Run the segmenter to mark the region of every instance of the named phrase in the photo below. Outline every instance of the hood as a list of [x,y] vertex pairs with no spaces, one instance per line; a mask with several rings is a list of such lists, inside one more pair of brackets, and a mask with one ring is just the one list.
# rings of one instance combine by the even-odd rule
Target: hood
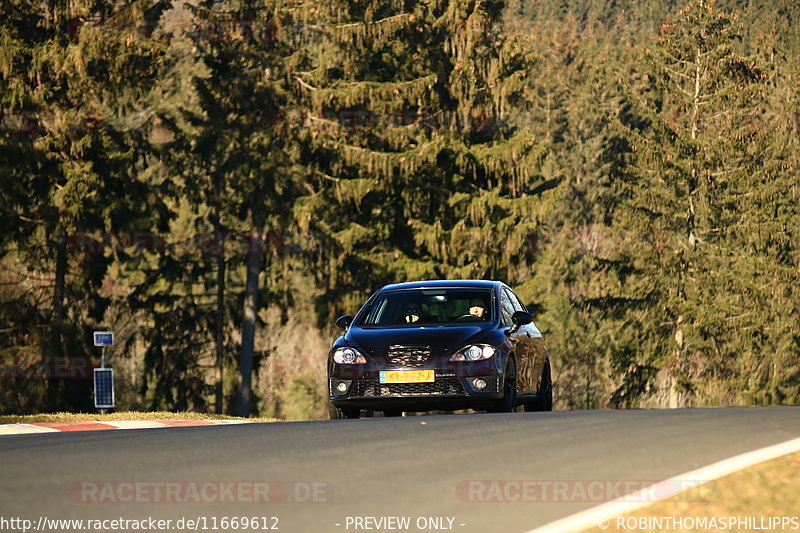
[[383,328],[375,328],[351,327],[343,337],[346,343],[360,349],[374,358],[384,356],[391,345],[425,345],[430,346],[432,355],[438,355],[449,354],[469,344],[485,341],[486,334],[494,329],[496,325],[492,323],[473,324],[468,325]]

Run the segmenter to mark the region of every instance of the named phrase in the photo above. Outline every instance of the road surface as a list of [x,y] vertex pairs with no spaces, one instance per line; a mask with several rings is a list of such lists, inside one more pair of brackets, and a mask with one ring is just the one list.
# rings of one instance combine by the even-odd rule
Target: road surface
[[[263,517],[255,531],[276,526],[282,532],[408,531],[523,532],[620,495],[617,491],[631,492],[648,483],[668,478],[737,454],[800,437],[800,407],[592,411],[434,416],[164,429],[0,436],[0,517],[47,519],[145,519],[149,517],[172,520],[170,531],[195,530],[175,527],[179,518],[199,520],[198,531],[233,530],[230,523],[223,529],[223,517]],[[108,521],[109,531],[126,531]]]

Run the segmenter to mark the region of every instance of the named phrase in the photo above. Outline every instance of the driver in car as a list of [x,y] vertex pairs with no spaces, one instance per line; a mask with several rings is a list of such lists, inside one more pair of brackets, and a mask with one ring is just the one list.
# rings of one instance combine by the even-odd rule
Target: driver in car
[[486,306],[485,301],[481,298],[472,298],[470,301],[469,314],[480,319],[481,320],[485,320],[486,316]]
[[421,319],[420,305],[410,304],[405,313],[405,323],[411,323],[417,322]]

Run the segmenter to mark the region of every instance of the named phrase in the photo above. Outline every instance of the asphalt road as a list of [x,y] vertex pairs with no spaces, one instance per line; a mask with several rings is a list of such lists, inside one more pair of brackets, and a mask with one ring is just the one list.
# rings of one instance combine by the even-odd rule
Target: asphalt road
[[[205,518],[206,532],[224,517],[277,517],[279,532],[403,531],[522,532],[613,498],[627,480],[630,490],[754,449],[800,437],[800,407],[771,407],[456,415],[166,429],[0,436],[0,517],[67,519]],[[364,527],[347,526],[350,517],[391,517],[410,517],[409,529],[393,529],[394,523],[361,522]],[[524,497],[509,480],[527,481]],[[420,518],[442,517],[443,527]],[[485,497],[512,501],[480,501]],[[258,524],[274,526],[273,519]],[[175,491],[166,495],[169,482]]]

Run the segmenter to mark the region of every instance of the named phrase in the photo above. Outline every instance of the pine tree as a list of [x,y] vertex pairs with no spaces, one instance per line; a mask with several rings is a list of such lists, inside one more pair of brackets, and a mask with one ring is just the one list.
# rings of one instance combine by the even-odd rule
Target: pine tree
[[[241,383],[235,413],[245,417],[252,411],[251,382],[254,366],[255,332],[260,301],[266,293],[260,286],[259,277],[270,262],[279,263],[280,244],[275,237],[286,233],[288,216],[299,184],[305,179],[293,165],[298,147],[298,143],[287,119],[291,114],[293,77],[286,70],[290,41],[277,38],[286,29],[281,26],[286,6],[280,2],[242,1],[227,5],[204,1],[192,8],[198,24],[198,36],[195,40],[196,53],[205,65],[208,74],[194,77],[194,87],[198,97],[198,111],[188,118],[191,128],[188,137],[191,146],[187,149],[195,163],[188,184],[195,188],[211,210],[215,233],[220,234],[223,213],[245,230],[245,284],[243,308],[240,366]],[[215,338],[217,352],[221,349],[221,310],[223,303],[224,257],[217,257],[217,328]],[[217,355],[217,407],[220,403],[222,358]],[[208,34],[214,29],[222,29],[220,35]]]
[[313,191],[299,202],[295,210],[299,224],[321,250],[315,266],[329,297],[319,302],[322,315],[330,319],[338,307],[352,308],[371,290],[388,281],[448,277],[501,278],[513,284],[520,265],[530,258],[529,238],[556,197],[538,173],[543,148],[529,131],[511,126],[510,112],[525,105],[525,84],[531,53],[521,38],[503,38],[500,24],[503,2],[330,2],[322,6],[311,3],[301,8],[303,27],[321,43],[310,48],[295,76],[307,106],[304,127],[313,131],[309,165],[317,179]]
[[[672,405],[688,401],[699,390],[732,402],[737,389],[746,388],[754,369],[742,373],[741,362],[767,356],[764,336],[779,310],[768,302],[789,280],[790,269],[780,258],[780,246],[789,238],[783,229],[793,215],[774,189],[783,178],[763,149],[764,136],[753,119],[763,111],[765,70],[752,58],[744,57],[734,49],[741,30],[735,16],[718,10],[712,0],[696,0],[663,26],[657,41],[643,52],[646,67],[641,86],[632,91],[632,110],[625,120],[632,161],[618,183],[626,201],[616,218],[620,228],[635,232],[618,258],[625,285],[621,295],[627,310],[628,348],[619,352],[615,363],[618,370],[628,369],[617,399],[627,402],[648,390],[657,370],[665,368],[680,397],[669,400]],[[725,379],[734,390],[713,391]],[[787,329],[776,335],[788,341]]]
[[[4,112],[30,117],[31,129],[13,139],[18,152],[6,144],[5,154],[12,153],[7,169],[17,161],[28,160],[11,175],[24,187],[25,201],[12,203],[18,226],[14,230],[19,260],[52,278],[51,305],[39,307],[40,316],[49,322],[47,340],[41,339],[44,365],[51,366],[56,358],[91,357],[90,336],[92,325],[101,323],[106,302],[98,293],[109,259],[94,246],[78,246],[77,253],[67,246],[76,239],[83,243],[127,224],[144,201],[131,183],[138,156],[135,148],[143,143],[141,121],[133,103],[152,81],[162,49],[160,44],[143,38],[140,21],[156,20],[167,4],[135,1],[122,4],[95,2],[48,3],[37,5],[17,1],[4,4],[2,31],[3,52],[0,58],[0,73],[3,77],[2,102]],[[90,397],[87,382],[50,379],[47,389],[48,408],[86,408]]]

